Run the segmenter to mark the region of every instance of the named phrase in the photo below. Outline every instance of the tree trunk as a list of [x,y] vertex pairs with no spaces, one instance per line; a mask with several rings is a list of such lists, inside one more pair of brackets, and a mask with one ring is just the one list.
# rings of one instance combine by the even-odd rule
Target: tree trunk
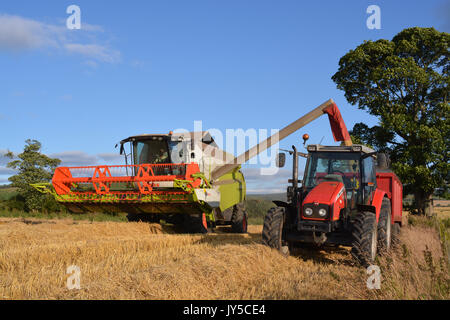
[[414,193],[415,206],[417,210],[420,215],[426,215],[424,216],[430,217],[434,216],[433,201],[432,196],[434,195],[431,193],[426,193],[422,191],[418,191]]

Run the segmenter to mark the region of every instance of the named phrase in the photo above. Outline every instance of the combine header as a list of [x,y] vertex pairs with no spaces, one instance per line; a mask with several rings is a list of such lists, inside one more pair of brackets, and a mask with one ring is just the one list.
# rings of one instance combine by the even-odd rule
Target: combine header
[[207,132],[174,133],[164,134],[148,134],[129,137],[120,142],[120,154],[124,155],[126,165],[109,165],[78,167],[58,167],[55,171],[51,184],[38,184],[32,185],[42,192],[50,193],[73,213],[96,212],[127,212],[129,221],[142,221],[157,222],[161,220],[181,226],[185,232],[206,232],[217,225],[231,225],[233,232],[242,233],[247,231],[247,214],[243,204],[246,193],[245,179],[241,171],[241,165],[260,153],[325,113],[328,115],[335,140],[343,140],[347,144],[350,138],[336,104],[331,99],[282,129],[276,134],[235,158],[231,155],[219,149],[211,135]]

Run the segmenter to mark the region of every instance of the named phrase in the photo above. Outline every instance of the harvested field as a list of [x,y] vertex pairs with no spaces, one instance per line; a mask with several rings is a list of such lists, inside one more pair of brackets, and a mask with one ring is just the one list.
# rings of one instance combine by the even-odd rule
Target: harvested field
[[[229,234],[224,230],[209,235],[176,235],[170,227],[144,223],[98,222],[63,220],[47,220],[12,218],[0,218],[0,299],[419,299],[448,299],[448,273],[439,271],[439,259],[443,257],[438,234],[432,227],[410,226],[404,228],[402,233],[403,247],[394,257],[397,270],[392,272],[383,267],[393,260],[388,256],[379,260],[382,271],[382,290],[366,290],[366,270],[354,264],[348,249],[343,247],[319,249],[301,248],[288,258],[260,244],[261,226],[249,226],[249,235]],[[66,268],[71,265],[77,265],[81,271],[81,289],[68,290]],[[429,251],[435,271],[428,271],[427,255],[423,253]],[[436,283],[437,274],[447,287],[435,289],[443,283]],[[406,250],[410,253],[408,257],[403,257],[401,250]],[[402,277],[402,272],[410,272],[411,276],[406,278]]]

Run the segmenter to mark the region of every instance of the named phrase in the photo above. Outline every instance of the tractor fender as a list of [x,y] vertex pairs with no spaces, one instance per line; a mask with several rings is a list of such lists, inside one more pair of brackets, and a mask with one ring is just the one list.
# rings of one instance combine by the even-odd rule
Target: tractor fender
[[378,223],[382,203],[383,199],[386,194],[386,192],[379,189],[376,189],[373,195],[372,201],[370,205],[361,205],[361,204],[357,206],[359,211],[367,211],[372,212],[376,214],[376,220]]

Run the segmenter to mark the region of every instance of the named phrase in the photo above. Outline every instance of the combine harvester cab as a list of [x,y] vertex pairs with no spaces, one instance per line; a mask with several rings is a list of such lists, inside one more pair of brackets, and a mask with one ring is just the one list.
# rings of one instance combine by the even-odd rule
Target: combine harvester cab
[[125,212],[129,221],[138,221],[159,222],[163,220],[183,227],[185,232],[203,233],[217,225],[231,225],[234,232],[247,232],[247,215],[242,204],[245,198],[245,181],[239,166],[219,177],[213,187],[210,182],[210,173],[218,166],[222,165],[227,158],[232,159],[235,157],[220,150],[208,132],[156,134],[133,136],[120,141],[120,152],[125,158],[125,165],[108,165],[73,167],[59,167],[55,170],[51,185],[34,185],[38,190],[50,193],[72,213],[100,212],[107,213]]

